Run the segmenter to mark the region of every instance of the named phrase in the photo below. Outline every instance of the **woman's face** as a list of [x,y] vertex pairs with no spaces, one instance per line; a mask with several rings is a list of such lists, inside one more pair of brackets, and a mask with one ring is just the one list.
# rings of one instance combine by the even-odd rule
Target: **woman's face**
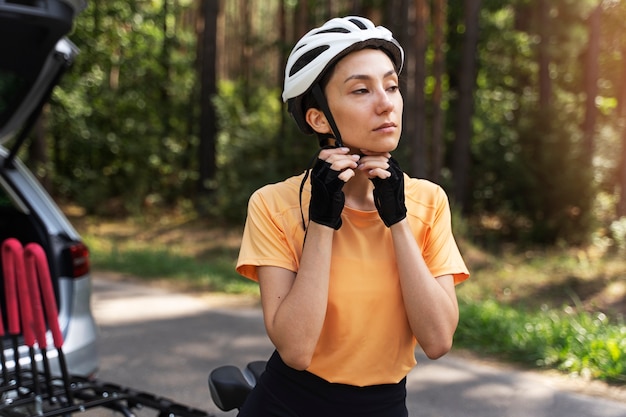
[[349,54],[337,63],[325,89],[328,104],[342,137],[344,145],[352,148],[357,152],[362,149],[374,152],[390,152],[397,148],[401,132],[403,101],[399,88],[398,78],[392,61],[383,51],[375,49],[363,49]]

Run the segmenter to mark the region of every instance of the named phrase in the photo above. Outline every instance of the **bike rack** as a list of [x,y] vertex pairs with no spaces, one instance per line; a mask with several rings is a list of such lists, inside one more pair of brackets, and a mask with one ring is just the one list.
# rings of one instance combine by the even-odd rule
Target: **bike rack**
[[[133,410],[144,409],[155,410],[157,417],[214,417],[205,411],[186,406],[168,399],[113,383],[72,375],[68,371],[62,347],[63,339],[58,322],[58,314],[45,253],[39,244],[30,243],[24,247],[17,239],[9,238],[2,243],[1,250],[5,287],[5,306],[8,333],[5,329],[0,310],[0,342],[10,338],[13,348],[12,369],[4,353],[4,343],[0,343],[0,417],[37,416],[49,417],[66,416],[98,407],[105,408],[129,417],[135,416]],[[50,348],[56,348],[60,375],[53,375],[51,371],[47,335],[48,330],[52,334],[53,344]],[[19,338],[27,346],[30,360],[28,364],[20,364]],[[43,364],[43,370],[38,370],[39,364]]]
[[[47,417],[64,416],[85,411],[96,408],[105,408],[128,417],[134,417],[134,410],[145,409],[154,410],[157,417],[213,417],[205,411],[193,408],[153,394],[136,390],[112,383],[75,376],[70,376],[70,389],[69,393],[65,390],[63,378],[49,378],[41,374],[32,375],[27,371],[21,374],[22,383],[18,386],[15,382],[15,375],[8,381],[3,381],[2,394],[4,399],[0,409],[0,416],[38,416]],[[33,388],[39,384],[39,393]]]

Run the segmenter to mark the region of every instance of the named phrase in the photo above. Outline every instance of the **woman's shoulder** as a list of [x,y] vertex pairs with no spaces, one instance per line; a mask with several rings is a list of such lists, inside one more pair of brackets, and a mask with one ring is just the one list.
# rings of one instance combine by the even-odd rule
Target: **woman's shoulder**
[[448,203],[448,197],[444,189],[438,184],[426,179],[421,179],[410,177],[405,174],[405,196],[407,203],[411,201],[416,204],[424,206],[429,206],[435,208]]
[[304,174],[293,176],[278,182],[268,184],[256,190],[250,197],[250,204],[261,201],[275,210],[280,206],[291,206],[294,204],[299,204],[300,185],[304,175]]
[[428,180],[424,179],[409,178],[405,176],[405,203],[407,210],[407,215],[414,219],[418,219],[417,224],[429,227],[433,227],[443,214],[450,212],[450,207],[447,195],[444,190],[440,185]]
[[424,194],[441,196],[446,194],[442,187],[438,184],[426,179],[422,179],[411,177],[405,174],[405,191],[407,192]]

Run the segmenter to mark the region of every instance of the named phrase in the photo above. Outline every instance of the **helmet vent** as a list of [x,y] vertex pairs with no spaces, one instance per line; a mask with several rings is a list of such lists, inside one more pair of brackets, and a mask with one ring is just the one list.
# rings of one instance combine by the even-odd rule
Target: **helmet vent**
[[289,73],[289,76],[292,76],[299,71],[316,58],[325,51],[331,47],[327,45],[322,45],[311,50],[302,55],[293,65]]
[[351,32],[347,29],[339,27],[335,28],[332,28],[318,31],[314,34],[316,35],[328,33],[349,33]]
[[356,25],[358,27],[362,30],[367,30],[367,28],[363,22],[357,19],[349,19],[349,21]]

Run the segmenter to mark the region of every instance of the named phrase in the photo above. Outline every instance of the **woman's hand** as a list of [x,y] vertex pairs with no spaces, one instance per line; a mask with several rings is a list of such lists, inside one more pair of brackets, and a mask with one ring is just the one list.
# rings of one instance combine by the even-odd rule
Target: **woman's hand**
[[360,157],[359,155],[349,154],[350,149],[346,147],[342,147],[340,148],[333,148],[323,149],[320,153],[318,158],[330,164],[331,169],[339,172],[338,178],[345,182],[349,181],[355,174],[355,169],[357,168]]
[[385,153],[380,153],[372,152],[367,150],[361,149],[363,155],[359,160],[358,169],[367,175],[369,179],[376,178],[385,179],[391,177],[391,172],[388,171],[389,165],[389,159],[391,158],[391,154],[387,152]]
[[404,182],[404,175],[396,160],[392,158],[389,153],[377,154],[362,150],[365,156],[361,158],[359,169],[366,173],[374,185],[373,196],[374,194],[374,202],[381,218],[388,228],[395,224],[406,218],[407,209],[405,205]]
[[356,169],[359,155],[348,155],[349,148],[335,148],[321,150],[319,157],[311,172],[311,197],[309,209],[309,217],[310,221],[339,230],[342,224],[341,215],[345,202],[345,196],[342,190],[345,183],[355,175],[354,169]]

